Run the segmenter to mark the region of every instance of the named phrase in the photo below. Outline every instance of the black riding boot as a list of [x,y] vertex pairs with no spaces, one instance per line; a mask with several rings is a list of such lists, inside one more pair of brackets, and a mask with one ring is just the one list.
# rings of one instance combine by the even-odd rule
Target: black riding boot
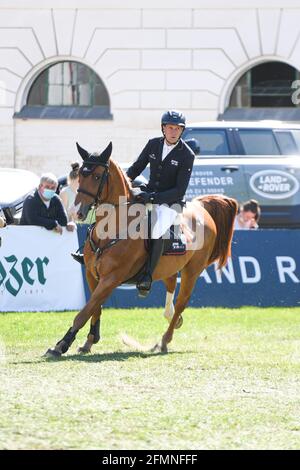
[[76,252],[77,253],[71,253],[71,255],[75,261],[76,261],[83,265],[85,264],[84,261],[84,255]]
[[151,249],[149,258],[146,269],[146,272],[142,278],[137,284],[137,288],[139,291],[139,297],[146,297],[149,293],[151,288],[152,280],[152,275],[157,265],[161,255],[163,251],[164,241],[162,238],[157,239],[151,239]]

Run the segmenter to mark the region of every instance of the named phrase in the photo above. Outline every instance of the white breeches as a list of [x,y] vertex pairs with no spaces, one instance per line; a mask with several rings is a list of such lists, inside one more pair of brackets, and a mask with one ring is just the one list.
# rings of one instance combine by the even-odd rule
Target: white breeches
[[153,210],[155,210],[155,219],[156,221],[152,227],[152,231],[151,238],[153,239],[157,239],[164,235],[164,234],[168,229],[174,223],[178,213],[177,211],[165,205],[153,205]]

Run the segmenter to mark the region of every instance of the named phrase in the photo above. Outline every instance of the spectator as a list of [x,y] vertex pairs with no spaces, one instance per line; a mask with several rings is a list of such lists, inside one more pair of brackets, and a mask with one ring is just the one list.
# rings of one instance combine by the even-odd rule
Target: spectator
[[68,222],[66,213],[59,197],[55,192],[57,188],[58,184],[57,178],[51,173],[47,173],[41,176],[41,177],[39,186],[33,195],[29,195],[24,202],[20,225],[34,225],[44,227],[49,230],[53,230],[58,233],[62,234],[62,227],[66,227],[67,231],[72,231],[76,228],[74,222]]
[[258,229],[258,222],[260,217],[261,211],[259,204],[256,200],[252,199],[240,205],[240,210],[235,220],[235,224],[234,228],[235,230],[244,229]]
[[63,203],[65,209],[67,213],[68,219],[70,221],[76,221],[77,217],[74,205],[75,200],[79,183],[79,171],[80,165],[76,162],[71,164],[72,169],[68,177],[68,185],[62,189],[59,195]]

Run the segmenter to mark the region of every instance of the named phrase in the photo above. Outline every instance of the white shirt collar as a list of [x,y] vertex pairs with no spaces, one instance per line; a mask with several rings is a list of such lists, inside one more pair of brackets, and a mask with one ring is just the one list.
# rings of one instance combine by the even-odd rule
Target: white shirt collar
[[164,143],[162,153],[162,162],[168,154],[178,145],[179,141],[175,144],[171,145],[168,145],[164,139]]

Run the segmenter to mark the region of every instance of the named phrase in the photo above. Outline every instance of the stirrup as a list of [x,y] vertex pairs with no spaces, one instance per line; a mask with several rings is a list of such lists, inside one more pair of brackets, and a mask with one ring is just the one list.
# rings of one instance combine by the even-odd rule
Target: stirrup
[[141,287],[137,287],[138,291],[138,297],[141,298],[146,298],[150,292],[151,289],[145,289]]
[[82,266],[83,265],[85,264],[84,259],[84,255],[79,253],[71,253],[71,255],[75,261],[79,262]]
[[144,298],[147,297],[150,292],[152,284],[152,277],[150,274],[146,274],[137,284],[136,286],[138,290],[138,295],[140,298]]

